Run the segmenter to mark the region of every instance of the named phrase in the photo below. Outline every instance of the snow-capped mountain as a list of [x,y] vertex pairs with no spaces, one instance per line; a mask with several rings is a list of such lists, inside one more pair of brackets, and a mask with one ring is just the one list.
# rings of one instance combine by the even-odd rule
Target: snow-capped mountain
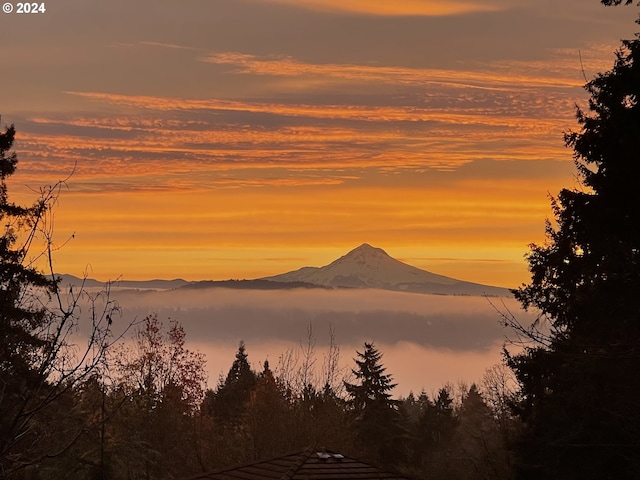
[[467,282],[444,276],[435,274],[404,263],[391,257],[383,250],[365,243],[326,266],[320,267],[306,267],[290,272],[262,279],[277,282],[300,282],[327,287],[375,288],[420,293],[459,295],[476,295],[509,296],[509,291],[503,288]]

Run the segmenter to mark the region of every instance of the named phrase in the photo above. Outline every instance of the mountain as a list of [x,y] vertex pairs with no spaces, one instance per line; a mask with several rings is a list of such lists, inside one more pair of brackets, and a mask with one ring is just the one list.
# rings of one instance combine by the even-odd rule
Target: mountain
[[511,295],[508,289],[463,281],[429,272],[404,263],[391,257],[383,250],[365,243],[324,267],[306,267],[290,272],[260,279],[270,281],[287,283],[292,282],[301,282],[326,287],[374,288],[408,292],[453,295],[474,295],[507,296]]
[[209,280],[191,282],[179,288],[189,290],[216,288],[222,288],[246,290],[276,290],[306,288],[331,288],[308,283],[294,281],[288,282],[283,282],[271,281],[264,279],[256,279],[250,280],[246,279],[240,280],[230,280],[213,281]]
[[[160,290],[179,288],[190,283],[182,279],[167,280],[155,279],[153,280],[140,281],[118,280],[113,281],[112,288],[121,289]],[[73,285],[75,287],[83,286],[86,288],[101,288],[105,286],[105,282],[101,282],[94,279],[88,278],[84,280],[75,276],[67,274],[61,274],[61,286]]]
[[[129,281],[122,280],[114,282],[112,287],[116,289],[161,290],[183,288],[187,289],[222,288],[265,290],[275,290],[299,288],[370,288],[420,293],[449,295],[496,296],[512,296],[508,289],[463,281],[429,272],[404,263],[391,257],[383,250],[365,243],[324,267],[304,267],[294,271],[274,276],[250,280],[200,281],[190,282],[181,279],[167,280]],[[62,286],[71,285],[78,286],[83,283],[82,279],[69,275],[62,275]],[[84,286],[88,288],[104,287],[104,283],[91,279],[85,279]]]

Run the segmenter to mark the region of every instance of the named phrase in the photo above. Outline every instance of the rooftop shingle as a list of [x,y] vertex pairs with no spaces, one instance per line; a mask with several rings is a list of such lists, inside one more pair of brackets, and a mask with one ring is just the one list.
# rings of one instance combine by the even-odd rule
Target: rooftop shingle
[[269,479],[280,480],[408,480],[408,477],[385,471],[368,464],[333,451],[314,449],[308,449],[303,452],[290,454],[255,463],[218,470],[191,477],[187,480],[265,480]]

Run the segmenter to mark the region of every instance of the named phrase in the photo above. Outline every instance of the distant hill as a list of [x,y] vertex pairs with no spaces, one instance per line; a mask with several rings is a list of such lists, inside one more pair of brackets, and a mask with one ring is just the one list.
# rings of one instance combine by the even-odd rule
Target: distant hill
[[[143,289],[162,290],[179,288],[190,283],[182,279],[167,280],[155,279],[153,280],[138,281],[122,280],[112,281],[112,287],[118,288],[137,289]],[[62,278],[61,286],[65,286],[69,285],[78,286],[83,285],[83,279],[69,274],[58,275]],[[94,279],[87,278],[84,282],[84,286],[87,288],[95,288],[104,287],[105,282],[101,282]]]
[[180,288],[187,289],[222,288],[258,290],[278,290],[298,288],[332,288],[298,281],[284,282],[271,281],[266,279],[256,279],[252,280],[234,280],[212,281],[198,281],[189,283]]
[[463,281],[429,272],[404,263],[391,257],[383,250],[365,243],[324,267],[306,267],[283,274],[263,278],[262,280],[287,283],[300,282],[325,287],[375,288],[387,290],[449,295],[472,295],[511,296],[509,289]]

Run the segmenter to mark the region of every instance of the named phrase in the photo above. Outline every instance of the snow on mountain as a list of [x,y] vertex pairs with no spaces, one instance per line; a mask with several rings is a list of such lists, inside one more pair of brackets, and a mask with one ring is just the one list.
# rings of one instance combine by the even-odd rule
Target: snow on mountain
[[421,293],[506,296],[511,295],[507,289],[467,282],[444,276],[435,274],[404,263],[391,257],[383,250],[365,243],[324,267],[306,267],[290,272],[270,277],[265,277],[264,280],[280,282],[303,282],[321,286],[332,287],[374,288]]

